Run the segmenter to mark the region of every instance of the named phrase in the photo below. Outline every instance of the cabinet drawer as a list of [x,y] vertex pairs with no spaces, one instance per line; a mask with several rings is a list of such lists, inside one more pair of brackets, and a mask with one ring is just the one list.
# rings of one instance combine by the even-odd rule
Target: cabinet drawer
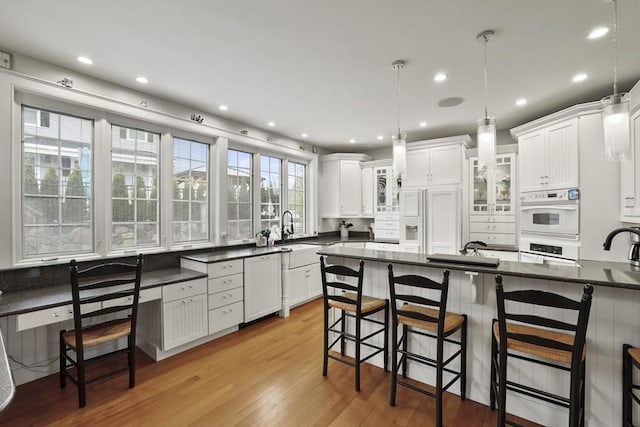
[[477,222],[515,222],[515,215],[470,215],[470,223]]
[[399,229],[392,230],[388,230],[382,229],[384,230],[376,230],[375,233],[376,239],[382,238],[383,239],[389,239],[398,240],[399,238]]
[[391,213],[387,214],[376,214],[374,219],[376,223],[376,227],[378,222],[379,221],[399,221],[399,215],[398,213],[392,214],[394,213]]
[[209,335],[214,333],[242,323],[244,317],[243,306],[243,302],[239,302],[215,309],[209,311]]
[[238,274],[210,279],[208,281],[208,293],[210,294],[219,292],[243,286],[243,273]]
[[[46,325],[73,319],[73,306],[70,304],[63,306],[55,307],[51,308],[18,315],[16,317],[16,327],[17,331],[20,331]],[[83,306],[83,312],[85,312],[100,309],[102,303],[98,302]]]
[[[156,288],[145,289],[140,291],[139,299],[139,303],[144,303],[149,301],[161,299],[162,295],[162,287],[154,287]],[[102,304],[103,308],[125,304],[127,304],[134,297],[130,296],[131,297],[126,297],[104,301]]]
[[513,246],[517,243],[515,234],[498,234],[476,233],[469,233],[469,240],[479,240],[484,242],[488,244],[499,245],[509,245]]
[[207,271],[209,278],[219,277],[226,276],[243,272],[243,259],[239,259],[235,260],[212,263],[208,265]]
[[470,223],[470,232],[475,233],[500,233],[515,234],[515,223],[485,222],[487,223],[472,222],[474,223]]
[[241,301],[243,300],[243,287],[233,289],[208,295],[208,306],[210,310]]
[[399,221],[377,221],[376,219],[375,224],[375,229],[376,231],[381,230],[399,230]]
[[204,294],[207,293],[207,279],[205,278],[195,280],[178,283],[170,285],[164,286],[162,290],[163,301],[166,302],[182,298],[186,298],[200,294]]

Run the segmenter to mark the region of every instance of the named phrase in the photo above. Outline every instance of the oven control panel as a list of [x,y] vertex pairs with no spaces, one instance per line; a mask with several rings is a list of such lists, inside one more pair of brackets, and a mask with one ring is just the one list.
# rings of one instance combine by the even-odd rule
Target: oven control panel
[[546,253],[561,256],[563,255],[563,248],[560,246],[547,245],[543,244],[538,244],[530,243],[529,248],[530,251],[535,252]]
[[580,190],[576,188],[571,189],[567,189],[551,191],[542,191],[522,193],[521,196],[521,204],[538,204],[543,203],[547,204],[562,203],[577,203],[580,198]]

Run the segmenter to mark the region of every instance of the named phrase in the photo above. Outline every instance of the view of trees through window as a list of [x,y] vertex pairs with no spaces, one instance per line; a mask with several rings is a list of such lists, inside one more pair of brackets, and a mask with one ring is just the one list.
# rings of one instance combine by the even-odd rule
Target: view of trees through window
[[92,177],[93,121],[68,115],[23,106],[22,111],[23,132],[22,155],[22,210],[22,235],[23,257],[30,257],[51,254],[80,253],[93,251],[92,202]]
[[228,240],[250,239],[254,237],[252,223],[253,217],[252,212],[253,202],[252,198],[253,180],[253,157],[251,153],[229,149],[228,151],[227,174],[227,216]]
[[305,217],[306,201],[305,197],[306,193],[306,166],[303,164],[290,161],[288,163],[288,209],[292,211],[294,215],[295,233],[304,233],[306,229]]
[[282,161],[280,159],[264,155],[260,156],[260,191],[261,195],[260,212],[260,230],[270,230],[270,235],[276,240],[281,239],[281,168]]
[[160,134],[112,125],[112,215],[111,240],[113,249],[144,246],[155,246],[159,245],[158,176],[159,146]]
[[173,239],[174,243],[206,240],[210,237],[208,231],[209,217],[208,191],[209,177],[208,168],[209,148],[208,144],[178,138],[174,138],[173,143]]

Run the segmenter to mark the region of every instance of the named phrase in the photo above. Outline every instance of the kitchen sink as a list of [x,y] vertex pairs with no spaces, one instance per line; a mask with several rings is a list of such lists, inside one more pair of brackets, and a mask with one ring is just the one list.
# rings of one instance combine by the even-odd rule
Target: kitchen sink
[[288,245],[281,247],[281,251],[285,251],[285,256],[289,256],[289,268],[294,268],[318,262],[318,256],[316,252],[320,249],[321,246],[317,245],[299,243],[297,244]]

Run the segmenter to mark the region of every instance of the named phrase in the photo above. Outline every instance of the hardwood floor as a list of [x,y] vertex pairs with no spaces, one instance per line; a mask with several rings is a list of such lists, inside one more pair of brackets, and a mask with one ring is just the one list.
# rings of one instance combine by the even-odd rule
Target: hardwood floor
[[[77,425],[232,426],[313,426],[404,426],[433,425],[434,400],[402,387],[398,388],[396,408],[388,405],[390,374],[366,363],[362,369],[361,392],[355,392],[353,368],[331,360],[328,377],[322,377],[322,301],[317,300],[293,310],[287,319],[272,317],[258,322],[230,335],[155,364],[143,352],[138,352],[136,388],[128,389],[127,373],[88,385],[86,409],[77,409],[77,388],[69,383],[66,389],[59,389],[57,374],[18,387],[15,400],[0,417],[0,425],[15,426],[40,425]],[[456,396],[447,393],[444,400],[445,426],[496,426],[496,413],[487,407],[468,400],[463,402]]]

